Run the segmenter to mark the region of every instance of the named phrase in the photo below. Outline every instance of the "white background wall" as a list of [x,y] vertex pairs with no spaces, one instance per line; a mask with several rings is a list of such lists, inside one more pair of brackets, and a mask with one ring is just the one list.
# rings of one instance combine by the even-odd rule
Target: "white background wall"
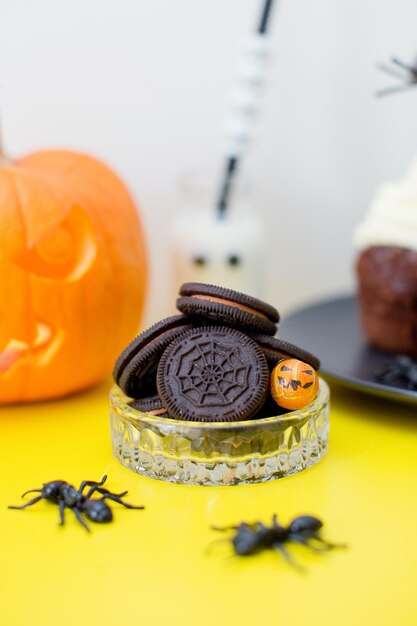
[[[146,321],[154,321],[168,311],[169,261],[166,249],[169,222],[176,213],[179,202],[178,182],[183,172],[191,169],[212,170],[219,167],[222,144],[221,129],[241,41],[257,19],[259,0],[0,0],[0,105],[3,121],[3,139],[9,154],[17,156],[42,147],[67,147],[85,150],[107,161],[123,176],[138,202],[149,239],[152,267],[152,278]],[[387,61],[392,54],[411,62],[417,52],[417,2],[413,0],[281,0],[274,15],[272,33],[274,56],[255,143],[245,163],[246,175],[252,180],[254,201],[274,240],[268,252],[269,275],[268,298],[284,312],[309,301],[353,288],[353,252],[351,234],[367,207],[375,186],[383,180],[400,176],[417,152],[417,89],[382,100],[373,96],[375,89],[396,82],[375,68],[376,61]]]

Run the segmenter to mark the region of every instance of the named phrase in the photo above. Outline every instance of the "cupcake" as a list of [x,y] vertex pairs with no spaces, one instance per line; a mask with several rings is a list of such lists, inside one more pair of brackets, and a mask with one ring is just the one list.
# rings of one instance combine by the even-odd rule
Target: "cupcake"
[[358,292],[360,323],[363,331],[370,344],[379,349],[391,352],[399,352],[413,355],[417,354],[417,161],[415,161],[405,176],[397,182],[385,184],[378,189],[368,212],[354,234],[354,240],[359,252],[356,267],[358,283]]

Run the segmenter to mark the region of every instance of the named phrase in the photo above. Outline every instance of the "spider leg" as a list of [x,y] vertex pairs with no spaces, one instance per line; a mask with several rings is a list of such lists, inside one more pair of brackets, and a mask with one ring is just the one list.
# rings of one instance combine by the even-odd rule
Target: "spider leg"
[[387,370],[383,371],[379,374],[379,378],[384,382],[391,382],[391,381],[401,377],[401,374],[396,370]]
[[335,548],[345,548],[348,546],[345,544],[337,544],[328,542],[318,535],[314,534],[307,537],[292,537],[291,540],[295,543],[299,543],[303,545],[316,552],[323,552],[331,550]]
[[143,509],[146,508],[142,505],[134,505],[124,502],[123,501],[120,496],[116,494],[108,493],[109,494],[104,494],[102,500],[108,499],[116,502],[120,504],[129,509]]
[[417,380],[411,379],[408,380],[407,388],[413,390],[411,389],[415,389],[417,386]]
[[381,97],[389,94],[406,90],[414,86],[415,82],[414,80],[413,82],[409,82],[404,85],[386,88],[378,91],[374,94],[378,97]]
[[10,505],[7,507],[10,509],[23,509],[34,504],[43,498],[43,496],[42,495],[34,498],[24,504],[20,506]]
[[88,532],[90,532],[90,528],[89,527],[83,518],[79,510],[75,507],[72,509],[76,517],[79,522],[87,531]]
[[275,551],[279,552],[290,565],[296,569],[301,572],[304,572],[306,570],[296,561],[295,561],[289,552],[284,546],[281,542],[275,542],[272,547]]
[[33,489],[29,490],[23,493],[21,497],[23,498],[25,496],[29,493],[36,492],[40,492],[41,494],[42,490],[43,489]]
[[116,494],[104,488],[97,487],[95,490],[101,494],[106,495],[112,495],[116,496],[120,498],[128,494],[128,492],[127,490],[123,492],[119,493]]
[[300,544],[305,546],[315,552],[323,552],[327,551],[331,549],[330,547],[320,547],[316,545],[309,540],[312,538],[291,538],[291,541],[294,543]]
[[404,80],[404,74],[400,72],[388,65],[383,63],[377,63],[377,68],[392,76],[401,80]]
[[329,542],[323,539],[319,536],[314,536],[314,539],[320,543],[323,547],[322,549],[326,550],[330,550],[336,548],[340,548],[344,549],[348,547],[347,544]]
[[211,554],[216,546],[219,544],[224,543],[231,543],[229,538],[220,538],[212,541],[210,543],[206,548],[205,551],[206,554]]
[[405,63],[399,59],[395,57],[394,56],[391,60],[392,62],[408,72],[412,73],[414,76],[416,73],[416,68],[410,65]]
[[64,500],[60,500],[59,503],[59,511],[60,521],[60,525],[64,525],[65,523],[65,502]]
[[237,530],[238,528],[239,527],[234,525],[232,526],[219,527],[217,526],[211,526],[211,529],[214,530],[218,531],[233,530]]
[[107,479],[107,475],[104,475],[101,480],[102,481],[96,482],[98,481],[88,481],[86,480],[81,482],[79,489],[79,493],[82,493],[84,489],[88,486],[91,488],[87,494],[86,496],[88,499],[97,488],[102,486],[106,481]]

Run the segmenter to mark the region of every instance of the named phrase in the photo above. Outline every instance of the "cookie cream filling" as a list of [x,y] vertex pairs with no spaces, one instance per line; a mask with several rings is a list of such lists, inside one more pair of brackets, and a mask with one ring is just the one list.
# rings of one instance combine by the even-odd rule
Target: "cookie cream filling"
[[374,246],[396,246],[417,251],[417,159],[411,165],[405,176],[396,182],[383,184],[378,188],[363,222],[357,227],[354,233],[354,242],[359,250]]
[[195,294],[191,294],[190,297],[210,302],[213,302],[229,306],[233,306],[253,315],[256,315],[262,318],[267,320],[268,318],[266,315],[258,310],[249,307],[235,301],[229,300],[225,298],[216,297],[211,295]]

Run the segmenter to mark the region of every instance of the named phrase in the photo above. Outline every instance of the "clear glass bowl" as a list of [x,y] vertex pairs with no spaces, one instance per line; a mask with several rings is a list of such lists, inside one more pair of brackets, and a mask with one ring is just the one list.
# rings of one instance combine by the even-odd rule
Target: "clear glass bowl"
[[329,426],[329,387],[320,377],[318,395],[311,404],[298,410],[274,417],[236,422],[206,423],[177,420],[152,415],[135,410],[126,403],[128,399],[117,386],[113,387],[110,394],[111,433],[114,455],[123,465],[142,475],[174,483],[197,485],[231,485],[264,482],[288,476],[301,471],[318,462],[327,450]]

